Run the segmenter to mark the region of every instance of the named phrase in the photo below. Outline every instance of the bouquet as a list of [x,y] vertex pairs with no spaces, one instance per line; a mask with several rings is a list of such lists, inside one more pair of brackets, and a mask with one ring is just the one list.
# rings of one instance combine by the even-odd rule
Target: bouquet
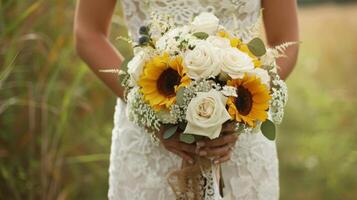
[[[220,136],[222,124],[228,121],[235,123],[237,134],[253,134],[261,129],[264,136],[271,140],[275,140],[275,126],[281,123],[287,98],[287,87],[277,73],[276,57],[284,56],[283,52],[291,43],[286,43],[274,48],[266,48],[261,38],[255,37],[247,42],[238,35],[249,34],[249,30],[241,30],[231,31],[220,25],[219,20],[214,14],[204,12],[194,18],[190,25],[176,26],[168,20],[162,20],[155,18],[146,26],[141,26],[139,32],[141,36],[138,42],[133,43],[135,56],[127,62],[127,72],[119,71],[123,77],[122,83],[126,90],[128,115],[129,119],[140,127],[145,128],[155,139],[155,134],[162,126],[166,127],[163,138],[168,139],[180,131],[180,141],[187,143],[193,143],[204,138],[214,139]],[[193,165],[184,162],[182,169],[176,171],[171,174],[168,180],[178,198],[187,199],[208,199],[217,195],[219,184],[215,177],[219,166],[213,164],[209,158],[197,157],[197,162]]]

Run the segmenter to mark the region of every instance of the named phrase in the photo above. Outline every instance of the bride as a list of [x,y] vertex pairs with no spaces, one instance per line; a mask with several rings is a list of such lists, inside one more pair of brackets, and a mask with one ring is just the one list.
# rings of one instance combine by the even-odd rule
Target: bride
[[[213,157],[217,163],[222,163],[222,174],[225,186],[223,193],[225,199],[246,199],[250,200],[261,199],[267,200],[279,198],[278,161],[275,142],[267,140],[261,133],[241,135],[239,139],[233,134],[228,134],[209,142],[187,145],[174,138],[162,141],[160,145],[155,145],[144,131],[130,122],[126,116],[126,105],[123,99],[123,89],[118,83],[117,75],[98,72],[102,67],[115,66],[120,66],[123,61],[123,57],[112,45],[108,39],[109,29],[113,13],[117,0],[78,0],[75,21],[75,31],[76,47],[80,56],[90,67],[93,71],[118,97],[114,118],[109,174],[109,199],[133,200],[138,199],[161,200],[174,199],[174,195],[166,181],[167,174],[172,170],[180,168],[181,158],[190,162],[194,154]],[[247,28],[258,20],[262,9],[267,42],[271,47],[289,41],[298,41],[298,32],[296,4],[296,0],[160,0],[121,0],[122,5],[130,36],[135,40],[138,39],[137,29],[148,21],[152,12],[159,14],[172,16],[177,24],[185,24],[200,12],[213,12],[223,23],[225,27],[232,27]],[[298,50],[298,46],[292,46],[286,51],[287,57],[277,61],[280,68],[279,75],[285,80],[292,70],[296,61]],[[242,36],[243,40],[250,40],[249,36]],[[232,132],[227,126],[223,131]],[[199,151],[196,145],[200,146]]]

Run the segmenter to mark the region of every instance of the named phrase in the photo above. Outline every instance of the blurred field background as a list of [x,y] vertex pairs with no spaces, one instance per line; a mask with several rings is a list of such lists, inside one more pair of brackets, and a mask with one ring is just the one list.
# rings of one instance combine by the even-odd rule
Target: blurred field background
[[[73,46],[72,29],[74,6],[75,2],[71,0],[30,0],[24,1],[0,0],[0,199],[60,199],[105,199],[107,195],[109,155],[115,98],[112,93],[101,84],[75,54]],[[357,67],[357,3],[337,4],[333,3],[315,4],[310,0],[299,1],[311,5],[300,7],[301,49],[300,57],[296,69],[289,79],[290,97],[285,120],[279,131],[278,143],[280,162],[281,199],[329,199],[356,199],[357,195]],[[113,20],[112,37],[115,44],[125,56],[131,52],[126,44],[114,40],[115,36],[126,35],[125,26],[119,5],[117,15]],[[314,2],[326,2],[322,0]]]

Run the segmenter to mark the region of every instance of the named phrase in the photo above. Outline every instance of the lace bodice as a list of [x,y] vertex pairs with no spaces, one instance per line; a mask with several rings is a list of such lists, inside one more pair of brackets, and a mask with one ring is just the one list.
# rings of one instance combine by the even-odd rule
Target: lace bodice
[[254,23],[257,19],[259,15],[261,6],[260,0],[183,0],[122,0],[124,10],[124,14],[127,22],[129,33],[132,38],[136,39],[138,35],[137,31],[139,27],[145,24],[150,18],[151,13],[155,12],[163,15],[171,16],[176,24],[181,25],[186,24],[194,18],[198,14],[203,11],[212,12],[219,18],[223,26],[230,28],[244,28]]

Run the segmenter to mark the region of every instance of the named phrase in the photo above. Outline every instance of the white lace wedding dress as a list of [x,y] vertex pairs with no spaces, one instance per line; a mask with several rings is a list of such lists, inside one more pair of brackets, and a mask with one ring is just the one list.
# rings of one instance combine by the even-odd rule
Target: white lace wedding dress
[[[166,200],[175,199],[166,178],[170,171],[180,168],[181,164],[181,159],[163,148],[152,143],[149,135],[129,121],[126,116],[126,104],[118,98],[115,110],[114,120],[115,126],[112,133],[112,141],[109,174],[109,199],[114,200]],[[225,199],[270,200],[275,200],[279,198],[278,162],[275,142],[269,141],[260,133],[241,135],[232,156],[231,161],[227,162],[222,165],[225,186],[224,191]],[[173,16],[177,24],[185,24],[200,12],[205,11],[213,12],[226,27],[246,27],[254,23],[258,18],[261,7],[260,0],[122,0],[124,12],[131,37],[137,39],[138,28],[148,20],[151,12]]]

